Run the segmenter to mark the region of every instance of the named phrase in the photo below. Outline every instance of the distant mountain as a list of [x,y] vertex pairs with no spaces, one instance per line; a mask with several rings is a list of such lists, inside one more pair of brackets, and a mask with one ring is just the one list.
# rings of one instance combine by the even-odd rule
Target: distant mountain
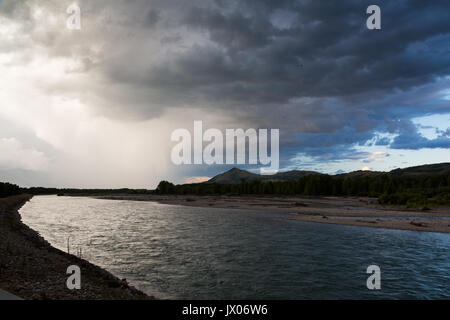
[[262,179],[260,175],[243,170],[236,168],[234,168],[230,170],[216,176],[205,182],[206,183],[232,184],[239,183],[240,183],[243,178],[247,181],[251,181],[258,180]]
[[389,172],[371,171],[364,171],[360,170],[348,173],[336,175],[338,177],[348,177],[352,178],[369,176],[367,177],[373,177],[384,174],[388,174],[394,176],[408,176],[431,175],[435,175],[450,174],[450,163],[437,163],[439,164],[434,164],[417,166],[400,169],[395,169]]
[[293,171],[280,172],[276,174],[272,175],[265,175],[263,176],[265,180],[278,181],[283,181],[296,180],[302,177],[310,175],[321,174],[319,173],[314,171],[310,171],[292,170]]
[[315,174],[319,174],[318,172],[310,171],[302,171],[296,170],[284,172],[280,172],[272,175],[260,175],[236,168],[230,170],[216,176],[204,183],[234,184],[240,183],[242,179],[243,179],[249,182],[257,180],[262,181],[283,181],[296,180],[301,177],[308,175]]
[[439,163],[437,164],[433,164],[425,165],[410,167],[402,169],[396,169],[391,171],[390,174],[393,175],[398,176],[411,175],[409,176],[418,175],[435,175],[450,174],[450,163]]
[[359,171],[354,171],[352,172],[339,174],[335,175],[336,177],[347,178],[351,178],[370,177],[374,177],[380,175],[388,173],[386,172],[375,171],[365,170],[357,170]]
[[[235,168],[230,170],[216,176],[203,183],[234,184],[239,184],[244,178],[247,182],[256,181],[285,181],[296,180],[307,175],[320,174],[320,173],[313,171],[302,171],[296,170],[284,172],[280,172],[272,175],[262,175]],[[369,171],[364,171],[360,170],[348,173],[339,174],[335,177],[349,178],[368,177],[373,177],[384,174],[387,174],[395,176],[403,176],[408,175],[410,176],[425,175],[450,174],[450,163],[440,163],[438,164],[424,165],[400,169],[396,169],[389,172]]]

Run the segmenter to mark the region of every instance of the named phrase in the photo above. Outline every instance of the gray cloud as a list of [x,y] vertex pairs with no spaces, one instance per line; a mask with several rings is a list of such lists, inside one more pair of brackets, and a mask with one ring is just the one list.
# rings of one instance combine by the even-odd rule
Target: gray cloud
[[[407,92],[419,86],[428,84],[438,77],[448,75],[450,71],[450,57],[447,44],[450,40],[450,20],[446,17],[450,4],[413,1],[391,2],[382,0],[383,18],[383,29],[378,32],[369,31],[365,27],[367,1],[344,1],[338,6],[328,1],[283,1],[274,3],[267,1],[195,1],[182,4],[178,1],[84,1],[80,2],[85,30],[73,37],[58,28],[34,39],[41,45],[46,46],[51,54],[79,56],[86,65],[86,70],[104,76],[111,86],[117,86],[119,101],[128,112],[135,112],[142,118],[157,116],[156,109],[185,105],[200,106],[212,111],[221,108],[231,112],[244,107],[254,112],[276,107],[274,122],[283,121],[276,117],[278,110],[303,113],[303,103],[295,105],[292,100],[304,98],[315,99],[316,104],[330,98],[340,101],[338,108],[363,108],[362,101],[372,101],[383,95],[401,91]],[[18,5],[6,0],[9,15],[27,22],[31,13],[26,11],[26,5]],[[292,11],[297,17],[289,27],[279,28],[273,17],[278,15],[278,20]],[[54,1],[48,6],[58,13],[65,7]],[[98,42],[104,49],[95,54],[93,48]],[[322,121],[319,117],[313,117],[309,122]],[[350,101],[359,99],[359,105]],[[348,123],[342,118],[341,126]]]

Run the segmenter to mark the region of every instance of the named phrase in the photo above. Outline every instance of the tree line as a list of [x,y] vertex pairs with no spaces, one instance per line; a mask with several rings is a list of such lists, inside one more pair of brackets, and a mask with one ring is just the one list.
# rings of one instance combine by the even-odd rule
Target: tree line
[[450,205],[450,175],[424,175],[396,176],[385,174],[375,176],[353,177],[345,177],[316,174],[289,181],[249,181],[243,180],[237,184],[227,184],[207,183],[175,185],[167,181],[161,181],[156,190],[134,189],[63,189],[34,187],[36,188],[23,188],[11,183],[0,183],[0,198],[25,193],[35,195],[41,195],[50,194],[88,196],[97,195],[128,194],[152,194],[197,195],[253,195],[296,196],[361,196],[378,198],[379,204],[406,205],[411,207],[433,205]]
[[21,194],[22,192],[20,187],[14,184],[8,183],[4,183],[0,182],[0,198],[8,197],[11,196]]
[[14,184],[8,183],[0,182],[0,198],[2,198],[20,194],[41,195],[60,195],[83,196],[110,195],[133,194],[150,194],[154,192],[152,190],[140,189],[130,189],[126,188],[118,189],[86,189],[64,188],[63,189],[57,188],[34,187],[26,188],[22,188]]
[[380,204],[386,204],[415,206],[438,205],[450,205],[450,175],[393,176],[386,174],[375,176],[353,177],[343,177],[319,174],[302,177],[297,180],[287,181],[270,181],[266,182],[241,180],[241,184],[223,184],[209,183],[175,185],[167,181],[161,181],[156,190],[156,194],[201,195],[266,195],[289,196],[356,196],[377,197]]

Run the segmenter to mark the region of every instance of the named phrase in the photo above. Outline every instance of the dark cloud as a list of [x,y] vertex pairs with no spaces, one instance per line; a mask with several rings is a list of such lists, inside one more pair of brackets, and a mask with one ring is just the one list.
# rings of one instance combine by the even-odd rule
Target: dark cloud
[[409,135],[403,134],[395,138],[393,142],[390,147],[394,149],[405,149],[416,150],[426,148],[446,148],[446,149],[450,148],[450,138],[446,137],[439,137],[435,139],[428,139],[418,134],[413,134]]
[[[373,31],[366,28],[366,8],[373,3],[365,0],[327,1],[290,0],[276,1],[262,0],[170,1],[94,1],[84,0],[79,2],[83,10],[86,28],[78,38],[63,36],[35,37],[39,44],[48,47],[50,54],[76,56],[91,63],[82,70],[103,82],[92,94],[86,87],[77,87],[105,116],[144,120],[160,116],[170,108],[191,108],[200,111],[198,116],[224,113],[257,127],[281,128],[284,159],[303,153],[326,160],[365,156],[354,150],[372,140],[375,146],[388,146],[397,149],[448,148],[448,132],[432,140],[422,137],[410,119],[424,115],[450,113],[450,101],[439,98],[439,92],[450,87],[450,1],[377,1],[382,11],[382,29]],[[3,14],[26,20],[30,15],[25,6],[19,6],[7,0]],[[380,133],[399,135],[393,139],[377,138]],[[103,49],[98,52],[91,48],[97,44]]]
[[[235,112],[257,126],[281,128],[285,133],[311,133],[301,138],[290,139],[285,135],[284,148],[290,148],[294,140],[296,152],[320,150],[327,146],[348,146],[365,143],[380,131],[394,132],[392,121],[408,121],[412,118],[435,112],[450,112],[449,102],[436,100],[436,92],[450,71],[450,18],[450,3],[427,3],[415,1],[382,1],[378,4],[382,9],[382,31],[369,31],[365,26],[367,1],[343,1],[337,4],[327,1],[284,1],[280,2],[258,1],[216,1],[189,5],[182,12],[175,7],[158,8],[171,23],[167,30],[176,31],[186,28],[194,40],[186,42],[186,33],[181,41],[185,43],[181,50],[172,51],[157,64],[145,63],[137,70],[124,63],[108,66],[111,81],[137,85],[154,91],[162,106],[195,105],[213,113],[218,111]],[[428,142],[418,140],[417,148],[445,145],[445,141]],[[391,144],[395,148],[413,148],[402,142],[403,134]],[[138,109],[144,117],[154,115],[154,108],[145,108]],[[390,142],[386,138],[376,141],[377,146],[387,146]],[[169,18],[179,16],[178,24]]]
[[378,146],[386,146],[390,144],[391,143],[391,139],[387,138],[388,137],[384,137],[382,138],[378,138],[376,141],[375,145]]
[[446,128],[448,129],[444,132],[442,134],[443,137],[450,137],[450,128]]
[[157,23],[160,19],[160,15],[158,11],[153,9],[149,9],[147,15],[145,19],[144,27],[151,28],[153,28]]
[[[339,6],[327,1],[282,3],[278,6],[261,4],[252,6],[231,1],[228,5],[212,6],[205,8],[194,7],[187,11],[180,25],[206,36],[209,42],[192,46],[181,54],[172,57],[165,63],[147,71],[152,76],[144,78],[149,86],[159,85],[163,87],[172,86],[188,91],[196,90],[199,95],[214,99],[220,99],[236,104],[261,104],[274,103],[285,104],[289,99],[301,97],[346,97],[351,94],[390,92],[394,90],[407,90],[449,73],[450,56],[445,54],[449,49],[441,44],[449,40],[450,23],[446,16],[450,5],[420,5],[420,12],[413,2],[404,2],[400,5],[393,5],[388,2],[382,3],[384,25],[380,33],[365,29],[365,1],[344,1]],[[289,29],[280,30],[272,23],[271,16],[281,9],[298,12],[298,22]]]
[[418,130],[419,126],[414,124],[410,121],[399,121],[397,128],[398,136],[394,139],[390,145],[390,148],[395,149],[407,149],[416,150],[426,148],[450,148],[450,137],[447,136],[445,131],[441,135],[434,139],[429,139],[420,134]]

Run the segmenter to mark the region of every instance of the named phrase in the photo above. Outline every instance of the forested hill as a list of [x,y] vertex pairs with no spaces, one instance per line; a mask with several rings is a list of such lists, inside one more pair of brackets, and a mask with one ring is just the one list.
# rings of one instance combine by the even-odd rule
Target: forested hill
[[259,181],[284,181],[295,180],[308,175],[315,174],[319,174],[318,172],[310,171],[300,171],[296,170],[284,172],[280,172],[276,174],[270,175],[261,175],[236,168],[230,170],[218,175],[207,181],[205,183],[211,184],[212,183],[227,184],[240,183],[242,179],[243,179],[249,182],[258,180]]
[[402,176],[408,175],[409,176],[432,175],[446,175],[450,174],[450,163],[440,163],[434,164],[417,166],[401,169],[396,169],[390,172],[391,175]]

